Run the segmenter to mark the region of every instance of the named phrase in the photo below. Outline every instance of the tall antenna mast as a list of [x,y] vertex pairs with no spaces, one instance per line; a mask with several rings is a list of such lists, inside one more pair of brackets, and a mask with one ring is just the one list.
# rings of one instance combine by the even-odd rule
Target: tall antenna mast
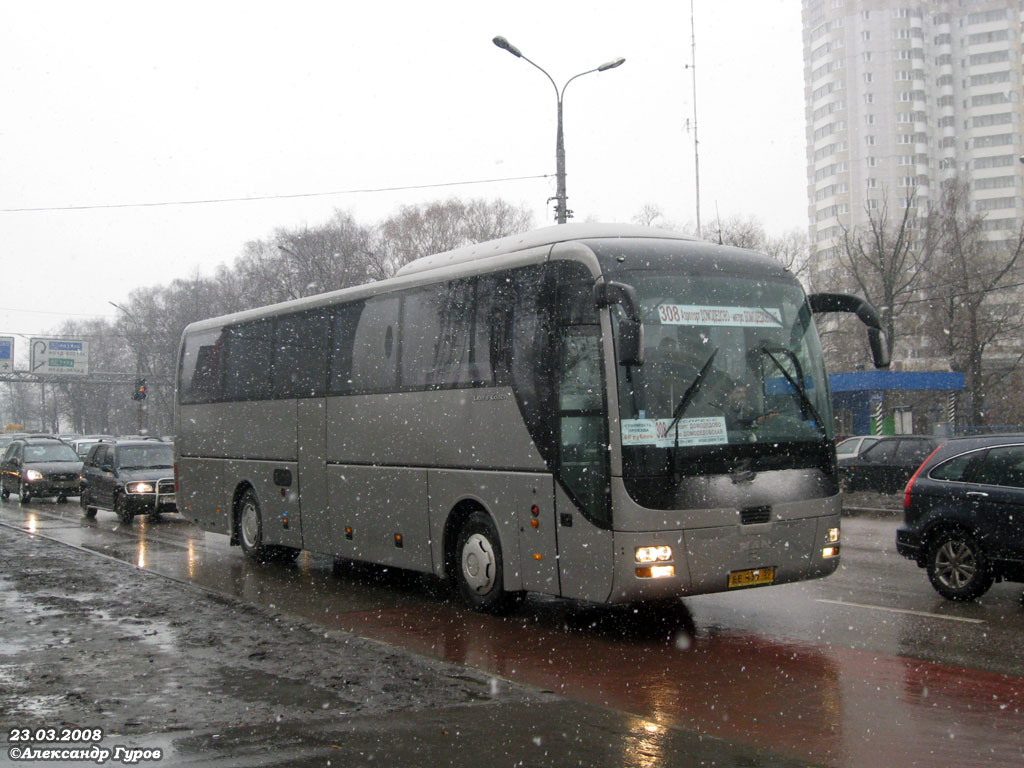
[[691,0],[691,64],[689,65],[692,75],[693,101],[693,132],[695,175],[696,225],[696,236],[701,239],[700,193],[699,176],[699,144],[697,130],[697,105],[695,56],[696,50],[694,15],[694,0]]

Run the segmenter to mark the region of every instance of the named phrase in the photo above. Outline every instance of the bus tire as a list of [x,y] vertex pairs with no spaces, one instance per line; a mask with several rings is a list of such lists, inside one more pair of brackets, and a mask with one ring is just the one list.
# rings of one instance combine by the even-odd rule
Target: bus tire
[[267,562],[280,558],[278,551],[283,548],[266,545],[263,541],[263,529],[261,509],[255,491],[249,487],[240,499],[237,516],[238,541],[245,555],[257,562]]
[[463,522],[456,540],[455,559],[455,580],[463,600],[475,611],[500,614],[510,608],[521,595],[505,591],[503,583],[503,559],[497,529],[489,516],[481,511],[475,511]]

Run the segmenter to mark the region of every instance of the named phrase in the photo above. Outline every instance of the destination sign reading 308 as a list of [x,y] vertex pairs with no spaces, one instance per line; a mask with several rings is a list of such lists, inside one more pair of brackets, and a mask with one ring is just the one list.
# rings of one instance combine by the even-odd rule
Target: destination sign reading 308
[[31,373],[77,376],[88,375],[88,341],[61,339],[31,338],[30,343],[31,354],[30,369]]

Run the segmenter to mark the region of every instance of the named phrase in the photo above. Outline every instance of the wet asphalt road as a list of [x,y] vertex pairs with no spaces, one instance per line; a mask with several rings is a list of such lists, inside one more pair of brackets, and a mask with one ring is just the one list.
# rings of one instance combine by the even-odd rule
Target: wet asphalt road
[[1024,660],[1017,651],[1024,624],[1020,585],[999,584],[980,602],[964,605],[946,602],[932,591],[922,570],[894,553],[895,516],[864,516],[844,520],[842,569],[827,580],[686,600],[689,613],[667,617],[538,598],[527,600],[512,616],[502,619],[476,615],[453,603],[438,583],[405,573],[355,565],[334,569],[330,561],[303,553],[294,567],[251,564],[221,536],[204,533],[175,516],[123,526],[104,510],[95,521],[85,520],[76,504],[58,505],[44,501],[25,506],[13,502],[0,505],[0,522],[94,551],[261,606],[551,691],[582,705],[597,705],[641,718],[645,728],[662,728],[717,737],[815,765],[857,766],[954,765],[1007,765],[1024,763]]

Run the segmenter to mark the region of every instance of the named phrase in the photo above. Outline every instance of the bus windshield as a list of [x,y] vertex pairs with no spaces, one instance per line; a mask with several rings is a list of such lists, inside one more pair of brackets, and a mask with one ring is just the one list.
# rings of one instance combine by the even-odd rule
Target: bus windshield
[[[718,274],[700,275],[647,271],[624,273],[620,279],[637,289],[645,331],[645,363],[635,367],[618,366],[621,435],[628,466],[631,448],[643,448],[644,463],[650,471],[650,453],[663,449],[692,459],[715,453],[722,458],[763,455],[769,447],[777,454],[780,445],[821,444],[832,438],[832,417],[820,344],[802,289],[795,283]],[[698,462],[689,462],[695,471],[709,471]]]

